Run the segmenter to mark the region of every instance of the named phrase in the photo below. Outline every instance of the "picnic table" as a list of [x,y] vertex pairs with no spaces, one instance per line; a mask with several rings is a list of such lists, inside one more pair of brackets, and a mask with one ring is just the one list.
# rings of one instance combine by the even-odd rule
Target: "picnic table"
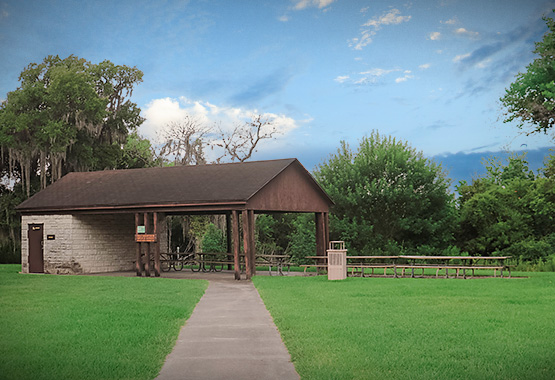
[[291,257],[290,255],[280,255],[272,254],[268,255],[262,254],[256,254],[257,264],[261,265],[268,266],[270,275],[272,275],[272,266],[276,267],[276,274],[284,276],[283,269],[285,267],[287,267],[287,273],[289,273],[289,269],[292,264],[290,261]]
[[[456,271],[456,277],[458,277],[461,270],[463,271],[463,278],[466,278],[466,271],[471,269],[473,277],[476,269],[485,269],[494,270],[494,277],[497,277],[497,270],[501,271],[499,276],[503,277],[503,271],[507,268],[510,278],[510,266],[505,265],[505,261],[512,256],[492,256],[488,257],[480,256],[408,256],[401,255],[399,258],[409,260],[409,266],[399,265],[397,266],[403,270],[403,276],[405,269],[412,269],[411,277],[414,277],[414,269],[422,269],[423,273],[426,268],[432,268],[436,269],[436,278],[441,269],[445,270],[445,277],[449,278],[449,270],[452,269]],[[449,262],[457,260],[461,261],[461,264],[454,264]],[[482,260],[482,264],[478,263]]]
[[[396,259],[397,260],[399,256],[368,256],[364,255],[362,256],[347,256],[348,263],[347,268],[351,270],[351,275],[360,274],[360,276],[364,276],[365,269],[369,269],[372,271],[370,275],[374,275],[374,269],[383,269],[385,277],[387,274],[387,270],[392,268],[395,274]],[[377,262],[376,260],[382,260]]]
[[[439,277],[439,270],[445,270],[445,278],[449,278],[449,270],[454,270],[458,278],[462,270],[462,278],[466,278],[466,270],[472,271],[472,276],[475,276],[475,270],[482,269],[493,270],[496,278],[498,270],[502,278],[506,269],[511,277],[510,266],[505,265],[505,261],[512,256],[494,256],[490,257],[476,256],[421,256],[401,255],[399,256],[347,256],[347,269],[351,269],[351,275],[365,276],[365,269],[371,269],[371,276],[376,268],[384,268],[384,276],[388,275],[386,270],[391,269],[395,278],[399,277],[398,269],[401,269],[400,277],[404,277],[407,269],[411,269],[411,277],[415,278],[415,269],[421,269],[423,276],[426,269],[436,269],[436,277]],[[315,260],[315,264],[300,265],[304,268],[305,274],[308,267],[327,268],[327,256],[307,256],[307,258]],[[402,261],[408,261],[408,264],[402,263]],[[452,263],[452,261],[458,261],[461,263]],[[375,262],[378,260],[382,262]]]
[[[197,272],[201,270],[204,272],[221,272],[225,265],[232,264],[227,258],[228,253],[202,252],[197,252],[196,254],[199,258],[192,266],[191,264],[191,269],[193,272]],[[198,264],[198,269],[197,267],[195,264]]]
[[[230,259],[231,253],[197,252],[190,257],[188,263],[191,264],[191,271],[196,272],[200,271],[207,272],[221,272],[226,265],[234,265],[234,262]],[[256,264],[269,267],[270,276],[272,273],[272,269],[275,268],[275,272],[279,275],[285,275],[284,268],[287,268],[287,273],[292,263],[290,263],[291,255],[261,254],[256,256]],[[244,271],[244,254],[240,254],[241,264],[241,270]]]

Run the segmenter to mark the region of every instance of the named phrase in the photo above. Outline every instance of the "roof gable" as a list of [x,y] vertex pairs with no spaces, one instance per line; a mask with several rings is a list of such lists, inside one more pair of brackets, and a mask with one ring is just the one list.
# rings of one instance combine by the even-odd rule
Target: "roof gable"
[[262,211],[283,211],[283,205],[288,205],[288,212],[326,212],[333,203],[333,202],[308,171],[296,160],[275,177],[248,200],[247,208]]

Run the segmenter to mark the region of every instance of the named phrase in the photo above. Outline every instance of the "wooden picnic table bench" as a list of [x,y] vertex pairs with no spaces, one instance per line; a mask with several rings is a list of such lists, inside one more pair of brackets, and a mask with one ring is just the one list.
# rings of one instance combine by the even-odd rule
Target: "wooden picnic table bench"
[[[365,269],[370,269],[371,271],[370,276],[374,275],[374,269],[383,269],[383,276],[387,276],[387,269],[395,269],[395,262],[394,262],[397,258],[397,256],[370,256],[366,255],[360,256],[347,256],[347,269],[351,271],[351,276],[359,275],[364,278]],[[375,260],[382,260],[379,262],[375,262]],[[382,262],[384,261],[392,261],[390,262]]]
[[256,257],[256,264],[262,266],[268,266],[269,270],[269,274],[272,275],[272,267],[276,267],[276,274],[280,275],[284,275],[283,271],[284,267],[287,268],[287,273],[289,275],[290,267],[294,265],[291,261],[291,255],[284,255],[268,254],[270,255],[262,254],[257,254]]
[[[197,252],[198,258],[191,266],[191,270],[194,272],[197,272],[201,270],[204,272],[221,272],[225,266],[229,266],[234,265],[233,254],[226,252]],[[244,265],[244,255],[240,255],[240,264],[242,268]]]
[[[454,270],[458,279],[462,270],[462,277],[467,279],[467,270],[472,272],[472,277],[475,277],[475,270],[494,270],[494,277],[497,277],[497,271],[500,271],[500,276],[504,278],[504,271],[507,270],[509,279],[511,275],[511,267],[503,262],[511,257],[509,256],[495,256],[491,257],[473,256],[420,256],[402,255],[400,256],[347,256],[347,268],[350,272],[352,276],[356,275],[365,276],[365,269],[371,269],[370,276],[374,275],[374,270],[378,268],[383,269],[386,277],[388,268],[393,270],[393,277],[399,277],[398,269],[401,269],[400,277],[404,277],[407,269],[411,269],[411,277],[415,278],[415,269],[421,269],[423,277],[426,269],[436,269],[436,277],[439,277],[439,270],[445,270],[445,278],[449,278],[449,270]],[[313,267],[318,269],[327,267],[327,256],[307,256],[307,258],[315,260],[316,264],[309,264],[301,265],[304,269],[305,275],[308,268]],[[462,264],[454,263],[449,263],[452,261],[462,261]],[[375,260],[389,261],[387,262],[375,262]],[[408,261],[408,264],[402,263],[398,261]],[[480,265],[478,261],[484,261]]]
[[[204,272],[219,272],[223,270],[225,266],[230,266],[234,265],[233,254],[225,252],[199,252],[195,254],[199,258],[194,258],[191,262],[191,270],[197,272],[201,270]],[[262,266],[268,266],[270,275],[272,275],[273,267],[278,275],[284,275],[284,268],[286,268],[287,273],[289,273],[290,267],[294,265],[291,261],[291,255],[266,255],[262,254],[255,257],[255,265]],[[241,271],[244,272],[245,258],[244,254],[240,254],[240,261]]]
[[[466,278],[466,271],[471,269],[473,278],[475,275],[475,270],[494,270],[494,277],[497,277],[497,271],[500,270],[500,276],[503,277],[503,271],[507,269],[510,279],[511,273],[511,267],[503,263],[511,256],[492,256],[488,257],[482,256],[420,256],[402,255],[398,258],[407,260],[411,263],[408,265],[398,265],[397,267],[402,269],[402,275],[403,277],[406,269],[411,269],[411,277],[414,277],[414,269],[422,269],[423,275],[425,269],[430,268],[436,269],[436,277],[439,277],[439,270],[445,270],[445,278],[449,278],[449,270],[453,268],[456,272],[456,277],[459,277],[460,271],[463,270],[463,278]],[[449,261],[462,261],[462,264],[450,264]],[[439,264],[433,264],[428,262],[431,261],[439,261]],[[476,263],[483,260],[483,264]],[[492,265],[490,262],[494,262]]]
[[313,259],[317,262],[314,264],[303,264],[299,266],[305,269],[303,273],[306,275],[306,273],[307,269],[312,267],[317,269],[318,270],[325,268],[327,269],[328,266],[327,261],[328,256],[306,256],[307,259]]
[[[398,256],[347,256],[347,269],[351,271],[351,275],[360,274],[362,277],[364,274],[364,269],[367,268],[371,269],[371,274],[373,275],[376,268],[384,268],[384,276],[388,275],[386,270],[394,267],[394,263],[369,263],[362,261],[354,263],[348,261],[353,260],[368,260],[377,259],[381,260],[388,259],[394,259]],[[327,261],[328,256],[307,256],[306,258],[315,260],[316,261],[321,261],[321,263],[311,264],[304,264],[300,266],[304,268],[304,273],[306,274],[307,269],[313,267],[318,269],[321,268],[327,268],[327,262],[325,265],[322,261]]]

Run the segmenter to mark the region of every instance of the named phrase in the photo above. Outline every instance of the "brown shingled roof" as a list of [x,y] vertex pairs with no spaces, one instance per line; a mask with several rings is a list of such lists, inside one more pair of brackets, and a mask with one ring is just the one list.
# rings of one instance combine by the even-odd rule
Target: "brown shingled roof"
[[[295,158],[266,161],[257,161],[241,163],[217,164],[122,170],[116,170],[92,172],[74,172],[68,174],[61,179],[22,203],[16,209],[21,212],[76,210],[110,207],[157,205],[228,203],[246,202],[281,172],[293,163],[303,167]],[[308,175],[327,199],[326,195],[307,172]]]

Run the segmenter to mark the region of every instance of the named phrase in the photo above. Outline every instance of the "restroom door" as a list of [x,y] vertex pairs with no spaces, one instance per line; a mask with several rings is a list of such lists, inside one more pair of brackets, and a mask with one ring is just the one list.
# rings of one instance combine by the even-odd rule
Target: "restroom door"
[[29,253],[28,259],[29,263],[29,273],[44,273],[43,241],[43,224],[29,224],[28,231]]

